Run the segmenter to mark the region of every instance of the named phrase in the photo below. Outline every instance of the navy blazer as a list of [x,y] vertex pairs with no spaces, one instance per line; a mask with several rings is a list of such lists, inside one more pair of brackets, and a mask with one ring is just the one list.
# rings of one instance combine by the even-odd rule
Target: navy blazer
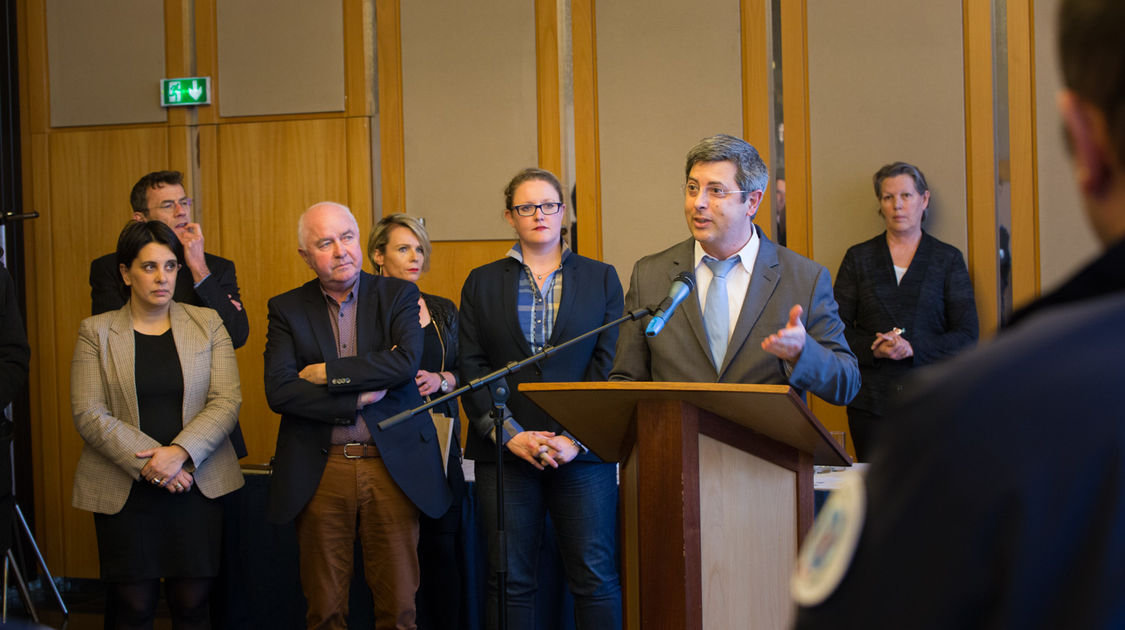
[[[885,233],[849,248],[841,264],[834,288],[840,316],[844,323],[847,342],[858,359],[862,378],[861,390],[849,406],[881,415],[890,397],[902,389],[902,384],[910,369],[945,359],[975,344],[978,337],[978,321],[972,286],[960,250],[924,232],[911,262],[900,284],[896,280],[892,259]],[[880,359],[874,357],[871,347],[877,333],[889,331],[896,327],[905,329],[903,336],[913,347],[913,356],[902,360]]]
[[[532,353],[518,322],[517,301],[519,278],[523,272],[523,264],[509,256],[471,271],[462,289],[460,317],[460,386],[509,364],[529,357]],[[549,345],[557,345],[620,317],[623,309],[623,291],[615,269],[610,265],[572,253],[562,261],[562,294]],[[507,404],[514,418],[524,429],[563,432],[562,426],[517,390],[518,384],[526,382],[606,381],[612,364],[618,332],[615,327],[580,342],[538,363],[506,377],[511,393]],[[488,436],[491,432],[491,398],[486,388],[463,396],[462,400],[471,429],[467,434],[466,454],[471,460],[495,461],[495,445]],[[600,461],[595,455],[586,452],[577,459]]]
[[[423,332],[419,324],[419,291],[414,283],[362,273],[358,285],[357,356],[339,358],[326,302],[317,279],[269,300],[265,368],[266,395],[270,408],[281,416],[268,500],[268,520],[279,524],[292,520],[309,501],[320,484],[334,425],[350,425],[355,421],[357,397],[360,392],[388,389],[384,399],[363,408],[362,415],[392,479],[424,514],[435,518],[443,515],[452,501],[442,466],[436,431],[428,414],[420,414],[386,431],[378,429],[377,422],[423,403],[415,383],[423,346]],[[326,362],[327,385],[315,385],[297,376],[306,365]]]
[[[211,274],[195,288],[192,275],[185,265],[178,275],[173,297],[177,303],[210,307],[219,314],[236,350],[247,342],[249,330],[248,318],[241,299],[234,263],[228,259],[205,253],[205,262]],[[96,259],[90,265],[89,283],[91,288],[91,315],[118,310],[129,300],[129,289],[125,286],[118,267],[115,253],[110,253]]]

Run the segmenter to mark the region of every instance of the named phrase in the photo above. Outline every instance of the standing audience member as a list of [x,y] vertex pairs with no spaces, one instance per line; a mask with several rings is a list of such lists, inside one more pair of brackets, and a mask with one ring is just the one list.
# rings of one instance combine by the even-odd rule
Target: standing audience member
[[0,555],[11,546],[12,539],[15,498],[12,491],[11,441],[14,433],[14,425],[6,415],[6,409],[15,399],[28,380],[29,372],[30,350],[25,333],[13,281],[7,270],[0,264]]
[[[192,220],[193,200],[186,194],[181,173],[177,171],[155,171],[145,175],[136,182],[130,194],[133,221],[159,220],[174,230],[182,246],[187,269],[181,269],[174,284],[172,297],[177,303],[213,308],[219,315],[236,351],[245,344],[249,333],[248,317],[242,305],[234,263],[227,259],[204,252],[204,239],[201,226]],[[93,315],[120,309],[129,298],[129,290],[122,281],[115,254],[111,253],[93,260],[90,266],[91,308]],[[213,625],[224,625],[236,618],[241,594],[238,578],[231,574],[229,566],[221,570],[216,579],[211,608]],[[240,546],[240,492],[224,494],[223,560],[235,557]],[[237,419],[229,437],[238,459],[244,458],[248,454],[241,426]],[[105,612],[106,628],[112,628],[116,614],[111,598]]]
[[[203,252],[204,240],[201,226],[192,220],[193,200],[186,195],[181,172],[175,171],[156,171],[143,176],[133,187],[130,197],[133,221],[159,220],[173,229],[182,245],[186,269],[181,270],[174,285],[173,299],[180,304],[209,307],[218,313],[236,350],[245,344],[249,333],[248,317],[242,305],[234,263],[227,259]],[[120,309],[129,298],[129,290],[122,281],[115,254],[110,253],[96,259],[90,264],[91,309],[93,315]],[[236,423],[230,438],[239,458],[245,457],[247,452],[240,425]]]
[[[431,410],[452,421],[438,426],[440,439],[448,439],[446,474],[453,496],[451,507],[439,519],[421,515],[420,522],[419,562],[421,571],[421,584],[416,598],[419,628],[456,630],[462,626],[462,569],[458,560],[457,540],[460,529],[462,499],[465,495],[465,481],[461,466],[460,429],[458,402],[453,399]],[[414,378],[422,397],[439,397],[457,388],[458,354],[458,312],[453,302],[440,296],[422,293],[418,303],[424,339],[420,368]],[[367,253],[378,275],[400,279],[415,283],[430,266],[432,247],[424,226],[416,219],[399,212],[385,217],[374,226],[368,241]]]
[[657,337],[647,337],[644,331],[651,317],[622,325],[612,377],[619,380],[780,384],[789,384],[802,394],[807,390],[834,404],[847,404],[858,392],[860,379],[857,363],[844,338],[844,326],[838,317],[828,269],[769,240],[753,222],[768,185],[768,170],[755,148],[742,140],[725,134],[702,139],[687,155],[684,213],[692,237],[663,251],[643,258],[635,264],[625,305],[629,311],[660,302],[668,293],[672,278],[682,271],[695,273],[697,298],[687,298]]
[[922,373],[901,406],[890,411],[865,480],[856,480],[851,491],[830,497],[803,548],[793,587],[799,603],[798,629],[917,628],[1119,629],[1125,626],[1125,407],[1119,392],[1125,370],[1125,194],[1125,53],[1120,34],[1125,28],[1125,5],[1117,0],[1062,0],[1058,22],[1064,89],[1057,100],[1074,164],[1073,171],[1088,219],[1105,250],[1101,257],[1037,306],[996,342]]
[[902,161],[880,167],[873,177],[875,192],[886,228],[882,234],[848,249],[835,280],[835,295],[848,344],[858,358],[862,380],[860,391],[848,406],[848,420],[858,460],[868,462],[888,399],[901,389],[911,369],[946,359],[974,344],[978,335],[978,323],[972,286],[960,251],[925,232],[921,227],[928,214],[930,191],[920,169]]
[[156,220],[128,224],[119,237],[116,255],[119,272],[131,295],[121,309],[88,318],[82,322],[71,368],[71,400],[75,425],[84,442],[75,475],[73,506],[94,512],[102,579],[109,583],[119,628],[152,628],[162,577],[174,628],[210,628],[208,605],[211,582],[219,570],[222,505],[215,499],[242,486],[244,482],[229,437],[241,403],[238,372],[231,340],[214,310],[176,303],[172,297],[184,250],[173,229]]
[[445,514],[451,502],[432,420],[423,413],[387,430],[379,430],[376,423],[422,403],[415,380],[422,355],[424,334],[419,324],[419,290],[411,282],[363,273],[359,227],[349,208],[327,201],[306,209],[298,221],[298,252],[317,278],[269,300],[265,369],[267,403],[281,418],[268,501],[268,520],[280,524],[296,520],[301,581],[308,605],[307,627],[346,629],[357,525],[363,552],[364,574],[374,598],[376,628],[415,628],[415,595],[419,585],[418,544],[420,511],[435,519]]
[[[534,627],[537,562],[546,513],[552,516],[568,585],[574,596],[577,628],[605,630],[622,627],[622,612],[618,562],[616,465],[602,462],[516,388],[520,382],[605,381],[612,363],[617,330],[611,329],[587,339],[509,377],[511,415],[503,424],[505,524],[508,562],[507,605],[509,627],[515,630]],[[561,185],[554,175],[541,169],[524,169],[505,188],[505,218],[519,239],[505,258],[471,271],[461,293],[461,377],[466,382],[612,321],[622,314],[622,290],[614,267],[573,253],[565,244],[565,210]],[[477,391],[462,398],[471,427],[467,439],[467,457],[476,460],[477,488],[487,532],[496,533],[496,451],[488,391]],[[487,627],[496,628],[498,589],[494,563],[490,563]],[[496,558],[495,537],[490,536],[490,559]]]

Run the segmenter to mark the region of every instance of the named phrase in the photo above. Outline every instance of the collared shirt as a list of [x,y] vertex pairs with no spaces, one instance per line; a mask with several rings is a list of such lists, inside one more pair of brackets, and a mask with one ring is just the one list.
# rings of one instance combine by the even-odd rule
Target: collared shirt
[[[563,276],[559,271],[571,252],[565,241],[562,246],[562,254],[559,268],[553,270],[544,282],[542,292],[529,266],[524,263],[521,246],[518,242],[507,252],[508,256],[520,262],[525,272],[520,275],[517,293],[517,317],[521,329],[533,353],[539,352],[551,336],[562,294]],[[508,415],[502,425],[504,443],[524,430],[515,418]],[[563,434],[572,439],[582,452],[587,448],[564,430]],[[495,441],[495,435],[490,435],[491,440]]]
[[[748,290],[760,244],[756,228],[748,241],[737,254],[740,258],[740,264],[734,266],[726,277],[729,313],[728,341],[737,323]],[[713,275],[709,267],[702,261],[706,254],[698,240],[694,245],[694,270],[696,278],[696,292],[701,311],[705,309],[706,297]]]
[[[330,295],[322,290],[332,327],[338,358],[356,356],[358,288],[358,281],[343,302],[338,302]],[[356,415],[357,422],[350,426],[336,426],[332,428],[331,444],[344,444],[350,442],[371,442],[371,436],[368,428],[358,411]]]
[[569,247],[563,246],[559,267],[551,271],[544,280],[541,289],[529,265],[524,264],[520,243],[516,243],[507,255],[521,262],[525,273],[520,276],[517,294],[517,317],[522,333],[527,341],[532,353],[540,352],[551,337],[562,294],[563,278],[560,272],[562,264],[571,253]]

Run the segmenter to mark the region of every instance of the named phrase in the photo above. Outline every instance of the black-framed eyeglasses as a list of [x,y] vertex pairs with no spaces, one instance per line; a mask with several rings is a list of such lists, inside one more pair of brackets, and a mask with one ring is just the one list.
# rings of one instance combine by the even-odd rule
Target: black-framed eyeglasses
[[693,182],[689,182],[682,187],[686,195],[693,198],[698,196],[701,190],[705,190],[708,195],[717,199],[722,199],[732,194],[741,193],[747,193],[751,191],[739,190],[729,190],[717,185],[710,185],[702,187],[697,183]]
[[166,200],[153,209],[159,209],[165,211],[173,211],[177,205],[190,210],[193,204],[193,199],[189,197],[185,197],[178,200]]
[[523,204],[515,206],[509,209],[515,211],[519,216],[529,217],[534,216],[537,210],[541,212],[545,215],[552,215],[557,213],[565,207],[565,204],[558,202],[548,202],[540,204]]

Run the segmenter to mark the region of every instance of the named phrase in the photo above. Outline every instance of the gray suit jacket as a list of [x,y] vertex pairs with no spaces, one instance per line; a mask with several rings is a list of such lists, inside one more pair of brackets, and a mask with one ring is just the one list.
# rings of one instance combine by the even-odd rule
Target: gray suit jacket
[[[139,451],[157,447],[161,444],[141,431],[135,381],[135,348],[131,314],[127,303],[123,308],[82,320],[71,367],[71,402],[75,426],[85,442],[75,474],[72,503],[77,508],[107,514],[118,513],[126,503],[131,487],[147,461],[134,456]],[[183,374],[184,390],[182,413],[185,425],[174,441],[190,454],[195,483],[206,497],[215,498],[239,488],[245,483],[228,436],[235,423],[241,403],[240,383],[233,347],[219,315],[209,308],[172,303],[170,313],[172,331]]]
[[[844,339],[844,326],[839,317],[827,268],[766,239],[757,227],[761,242],[745,300],[721,368],[717,371],[711,361],[698,297],[693,294],[681,304],[658,337],[644,336],[649,317],[622,325],[611,380],[624,380],[766,384],[790,384],[802,394],[807,390],[833,404],[847,404],[859,391],[860,379],[857,361]],[[657,304],[666,296],[673,278],[681,271],[693,271],[694,240],[690,238],[664,251],[640,259],[634,267],[626,300],[626,311]],[[803,307],[802,321],[808,332],[804,350],[788,375],[783,361],[760,348],[763,340],[786,325],[790,308],[797,303]]]

